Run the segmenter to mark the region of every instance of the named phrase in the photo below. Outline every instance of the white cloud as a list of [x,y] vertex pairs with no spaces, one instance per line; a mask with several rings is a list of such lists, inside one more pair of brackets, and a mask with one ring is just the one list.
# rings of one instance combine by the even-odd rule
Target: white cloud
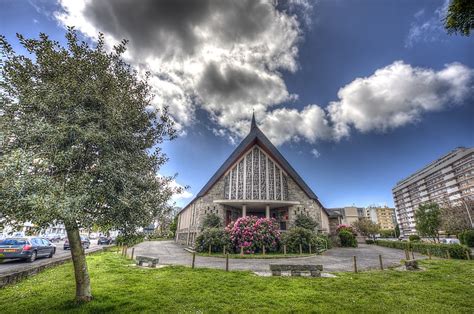
[[310,151],[311,153],[315,158],[319,158],[321,155],[319,151],[316,149],[314,148]]
[[205,0],[197,2],[177,0],[173,1],[142,0],[138,1],[115,1],[109,0],[95,1],[59,0],[62,10],[54,14],[62,26],[73,25],[90,38],[95,38],[98,32],[104,32],[109,46],[125,37],[130,40],[128,60],[143,72],[148,70],[153,74],[150,83],[155,94],[154,105],[158,108],[169,106],[170,113],[181,129],[194,123],[196,109],[201,108],[208,112],[215,123],[235,134],[243,135],[242,126],[247,124],[253,109],[264,112],[274,105],[297,98],[289,93],[281,74],[282,70],[293,72],[298,69],[297,58],[301,32],[297,14],[307,18],[305,11],[313,9],[307,1],[289,1],[284,6],[295,10],[279,10],[277,3],[271,0],[256,0],[220,1]]
[[181,188],[182,190],[182,192],[180,193],[174,194],[171,199],[172,201],[177,202],[189,199],[193,197],[193,194],[187,190],[180,184],[174,180],[170,182],[170,186],[173,188]]
[[[305,0],[289,0],[283,5],[270,0],[211,1],[190,2],[185,0],[164,1],[142,0],[138,2],[129,0],[115,1],[109,0],[93,1],[59,0],[63,10],[54,14],[61,25],[72,25],[92,39],[101,31],[106,33],[106,41],[109,47],[124,37],[130,40],[130,49],[125,57],[142,73],[151,71],[150,83],[156,96],[152,104],[158,109],[167,106],[182,133],[194,122],[198,108],[207,111],[215,126],[208,127],[216,134],[235,144],[248,133],[252,109],[262,130],[277,146],[290,141],[306,141],[313,144],[320,140],[338,140],[350,135],[352,127],[361,132],[384,131],[418,121],[424,113],[443,109],[466,99],[472,90],[473,70],[459,63],[448,64],[440,72],[427,68],[416,68],[400,60],[378,70],[369,77],[357,78],[339,90],[337,99],[325,107],[311,103],[301,110],[288,107],[299,97],[288,91],[281,71],[295,72],[298,68],[298,47],[302,34],[299,20],[307,18],[312,6]],[[411,45],[427,34],[421,19],[426,16],[426,12],[419,11],[408,41]],[[441,7],[435,14],[443,14]]]
[[446,33],[444,29],[443,20],[445,18],[449,4],[449,0],[445,0],[441,6],[435,9],[435,11],[427,18],[422,18],[426,15],[424,9],[417,11],[414,15],[415,21],[411,25],[409,32],[405,41],[405,47],[410,47],[414,46],[418,42],[432,42],[440,40],[442,35]]
[[331,130],[326,112],[319,105],[308,105],[301,110],[285,108],[277,109],[266,114],[261,121],[261,129],[275,145],[280,145],[286,142],[293,141],[298,141],[302,139],[314,144],[318,139],[331,139]]
[[459,63],[447,64],[444,69],[437,71],[430,69],[413,67],[401,61],[396,61],[390,65],[378,70],[371,76],[364,78],[358,78],[339,90],[338,94],[339,100],[331,103],[328,109],[334,131],[334,138],[339,139],[349,135],[351,125],[361,132],[378,131],[384,131],[418,121],[424,112],[438,111],[460,103],[472,93],[474,72],[473,70]]

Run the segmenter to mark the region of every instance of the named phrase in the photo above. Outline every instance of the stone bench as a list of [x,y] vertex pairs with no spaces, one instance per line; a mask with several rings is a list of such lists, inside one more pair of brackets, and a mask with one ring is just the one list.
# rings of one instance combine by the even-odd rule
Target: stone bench
[[143,256],[136,256],[136,264],[139,266],[143,266],[143,263],[147,263],[148,267],[156,267],[159,261],[159,258],[155,258]]
[[270,264],[270,272],[271,270],[273,276],[281,276],[281,271],[290,272],[292,277],[293,276],[301,276],[301,272],[309,272],[312,277],[320,277],[321,275],[321,271],[323,270],[323,266],[321,265],[317,265],[313,264],[309,265],[300,265],[294,264],[296,265],[286,264]]

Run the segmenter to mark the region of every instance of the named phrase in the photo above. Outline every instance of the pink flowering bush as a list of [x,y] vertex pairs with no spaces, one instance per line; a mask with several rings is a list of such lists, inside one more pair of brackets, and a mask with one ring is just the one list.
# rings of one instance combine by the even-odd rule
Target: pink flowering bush
[[353,227],[349,225],[345,224],[341,224],[336,227],[336,232],[338,235],[341,231],[345,230],[353,234],[354,236],[357,235],[357,234]]
[[260,218],[254,216],[240,217],[235,223],[231,222],[226,228],[226,232],[229,234],[230,240],[236,252],[240,252],[240,247],[244,247],[244,253],[251,254],[258,251],[262,251],[262,247],[265,246],[266,251],[273,251],[277,249],[280,239],[280,233],[276,222],[274,219]]

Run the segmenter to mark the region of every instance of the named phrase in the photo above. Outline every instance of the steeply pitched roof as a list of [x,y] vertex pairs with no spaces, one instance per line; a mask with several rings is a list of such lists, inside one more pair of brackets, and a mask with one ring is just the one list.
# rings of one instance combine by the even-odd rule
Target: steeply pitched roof
[[228,158],[198,193],[194,199],[186,206],[182,209],[184,210],[198,198],[204,196],[212,187],[225,173],[232,165],[254,145],[257,144],[264,150],[272,156],[273,158],[308,196],[310,198],[316,201],[328,215],[326,210],[319,201],[318,197],[315,194],[304,181],[278,150],[258,127],[255,121],[255,117],[253,114],[251,125],[251,129],[249,133],[242,141]]

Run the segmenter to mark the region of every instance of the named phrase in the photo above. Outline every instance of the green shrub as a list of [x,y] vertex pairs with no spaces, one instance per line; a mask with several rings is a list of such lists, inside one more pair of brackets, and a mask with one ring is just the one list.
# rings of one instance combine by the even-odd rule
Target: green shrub
[[469,229],[471,230],[466,230],[460,233],[458,237],[459,237],[460,242],[465,245],[470,247],[474,247],[474,229]]
[[348,230],[341,230],[338,235],[341,243],[342,248],[343,247],[357,247],[357,241],[353,233]]
[[391,238],[395,237],[395,230],[393,229],[382,229],[384,230],[380,230],[379,233],[382,238]]
[[231,246],[229,237],[225,230],[217,228],[211,228],[209,229],[205,229],[196,239],[195,243],[195,247],[196,251],[201,252],[208,252],[209,248],[209,245],[211,245],[211,252],[223,252],[224,244],[228,250]]
[[392,248],[401,249],[405,250],[406,249],[423,254],[428,254],[430,253],[435,256],[446,258],[448,251],[451,258],[458,259],[467,259],[467,254],[470,253],[470,249],[465,246],[457,244],[443,244],[435,243],[413,242],[390,241],[382,240],[376,240],[376,244],[382,246]]
[[409,240],[410,242],[414,242],[421,241],[421,240],[420,236],[416,235],[409,235]]
[[324,240],[325,244],[327,249],[331,249],[333,246],[333,242],[329,236],[330,235],[324,234],[318,234],[317,237],[323,240]]
[[208,213],[204,218],[202,224],[202,230],[213,228],[218,228],[222,227],[222,224],[220,216],[214,213]]
[[311,245],[312,252],[314,252],[325,249],[330,245],[327,238],[321,235],[317,235],[314,231],[300,227],[295,227],[282,234],[281,240],[282,244],[286,245],[288,253],[299,253],[299,247],[301,243],[302,249],[305,253],[309,252],[309,246]]
[[308,215],[304,214],[297,214],[296,217],[295,222],[295,226],[298,227],[299,227],[313,231],[314,231],[317,226],[318,226],[318,222]]
[[144,241],[145,235],[140,233],[140,234],[119,235],[116,238],[116,242],[118,245],[122,245],[133,246]]
[[366,242],[366,244],[373,244],[376,242],[374,240],[368,239],[364,242]]

